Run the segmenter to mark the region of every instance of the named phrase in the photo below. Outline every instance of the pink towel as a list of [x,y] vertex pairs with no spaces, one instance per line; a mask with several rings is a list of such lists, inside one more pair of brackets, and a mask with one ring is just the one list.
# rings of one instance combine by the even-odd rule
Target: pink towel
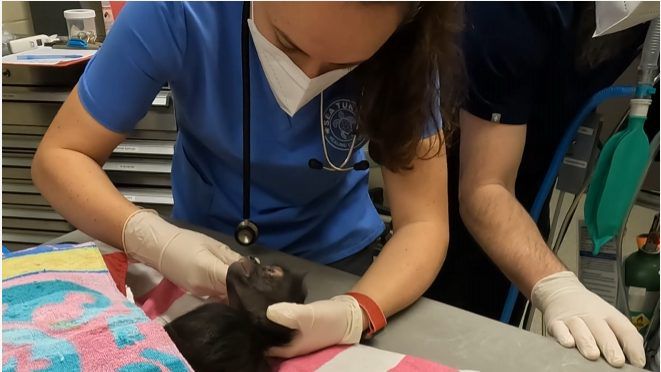
[[424,359],[378,349],[362,345],[355,345],[351,346],[335,346],[307,355],[283,361],[274,365],[275,369],[279,372],[309,372],[316,371],[321,372],[342,371],[346,372],[357,371],[419,372],[455,372],[459,370],[433,362]]
[[3,371],[31,371],[35,370],[64,371],[177,371],[191,371],[190,367],[178,351],[160,324],[149,319],[143,312],[120,293],[108,272],[96,246],[87,244],[70,248],[52,247],[39,247],[3,257]]

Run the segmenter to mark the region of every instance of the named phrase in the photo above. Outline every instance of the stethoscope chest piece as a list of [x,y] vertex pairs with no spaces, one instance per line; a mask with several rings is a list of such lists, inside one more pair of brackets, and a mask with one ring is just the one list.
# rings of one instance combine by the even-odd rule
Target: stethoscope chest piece
[[257,240],[258,234],[258,229],[256,225],[251,220],[245,219],[240,222],[236,229],[235,234],[235,238],[238,243],[244,246],[248,246],[253,244]]

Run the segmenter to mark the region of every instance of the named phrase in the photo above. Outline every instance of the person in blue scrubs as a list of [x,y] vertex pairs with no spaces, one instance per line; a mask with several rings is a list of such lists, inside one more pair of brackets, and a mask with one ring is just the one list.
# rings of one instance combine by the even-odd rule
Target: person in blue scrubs
[[[228,265],[240,258],[225,245],[205,235],[171,225],[153,211],[140,209],[118,193],[101,166],[146,113],[157,92],[166,82],[171,87],[179,131],[172,165],[173,218],[232,235],[242,218],[242,145],[243,93],[250,92],[251,188],[250,218],[259,228],[259,244],[324,264],[363,260],[365,273],[352,289],[366,298],[344,295],[304,305],[278,304],[268,309],[269,319],[300,331],[291,344],[271,354],[291,357],[331,345],[357,343],[366,328],[373,332],[384,326],[372,316],[395,314],[418,299],[436,276],[444,259],[448,241],[446,170],[440,113],[454,108],[450,89],[456,58],[453,42],[460,17],[455,3],[383,2],[292,3],[258,2],[251,4],[250,16],[242,2],[138,2],[126,4],[104,43],[55,118],[39,147],[32,165],[33,182],[55,209],[80,230],[113,246],[122,247],[129,256],[155,268],[179,286],[197,295],[226,296],[225,279]],[[361,147],[369,140],[370,155],[384,167],[383,175],[394,220],[394,234],[374,262],[369,247],[385,229],[368,196],[366,171],[349,168],[366,159]],[[330,171],[308,166],[312,158],[328,169],[346,162],[349,171]],[[248,67],[244,65],[242,36],[248,37]],[[243,79],[243,67],[249,69],[249,82]]]

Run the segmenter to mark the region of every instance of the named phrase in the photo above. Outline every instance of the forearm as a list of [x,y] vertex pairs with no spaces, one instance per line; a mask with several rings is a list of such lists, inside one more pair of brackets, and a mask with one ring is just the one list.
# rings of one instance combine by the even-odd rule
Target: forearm
[[437,223],[422,221],[408,224],[398,228],[369,269],[355,285],[352,290],[366,294],[376,302],[387,317],[394,314],[408,306],[417,300],[431,284],[440,269],[446,254],[448,241],[447,227],[443,228]]
[[528,298],[534,285],[541,279],[549,275],[566,269],[547,246],[536,225],[524,208],[504,186],[496,184],[488,184],[462,193],[460,197],[460,210],[462,218],[467,227],[476,240],[489,256],[505,274]]
[[115,247],[122,247],[122,226],[128,217],[137,207],[131,203],[119,193],[100,166],[91,158],[76,151],[52,147],[40,148],[36,154],[32,164],[32,177],[35,185],[58,213],[80,230],[91,236]]

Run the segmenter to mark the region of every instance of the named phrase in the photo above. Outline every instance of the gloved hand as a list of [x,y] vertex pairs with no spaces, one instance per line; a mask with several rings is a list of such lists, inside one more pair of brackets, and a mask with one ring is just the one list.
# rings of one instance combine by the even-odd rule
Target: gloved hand
[[363,315],[358,303],[353,297],[346,295],[340,295],[327,300],[318,301],[308,304],[279,303],[269,306],[267,310],[267,318],[281,325],[298,331],[289,345],[278,347],[274,347],[266,352],[270,356],[288,358],[309,353],[330,346],[340,344],[355,344],[359,342],[363,331]]
[[540,281],[533,287],[531,299],[533,305],[542,311],[546,328],[551,336],[555,338],[560,344],[568,348],[576,346],[582,355],[588,359],[593,360],[597,359],[601,352],[608,363],[617,368],[625,364],[625,355],[633,366],[641,367],[645,366],[645,355],[642,337],[628,319],[620,312],[597,295],[587,290],[573,273],[569,271],[564,271],[547,276]]
[[224,244],[213,239],[203,234],[174,226],[163,219],[153,210],[142,209],[133,213],[126,221],[123,228],[123,245],[128,256],[157,270],[173,283],[197,296],[213,296],[223,298],[227,297],[226,278],[229,265],[242,257]]

